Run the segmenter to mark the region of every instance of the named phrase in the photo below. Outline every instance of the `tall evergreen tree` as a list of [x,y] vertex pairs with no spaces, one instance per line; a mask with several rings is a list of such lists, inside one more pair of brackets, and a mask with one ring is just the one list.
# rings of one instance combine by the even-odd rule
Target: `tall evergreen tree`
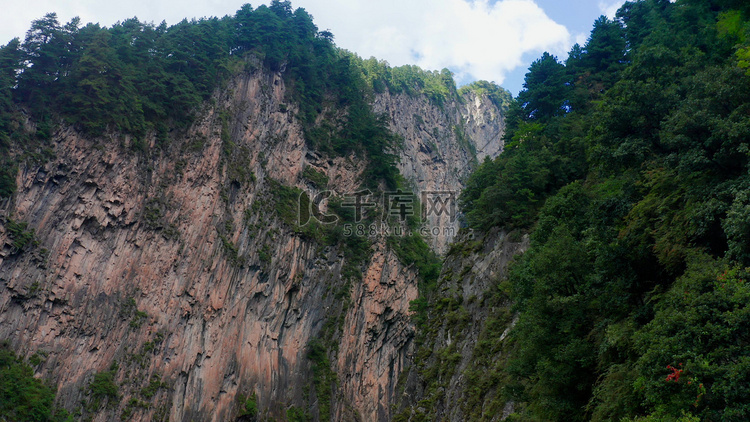
[[566,96],[565,67],[553,56],[545,52],[542,57],[533,62],[529,68],[529,72],[525,75],[524,90],[518,95],[518,101],[523,111],[522,119],[540,122],[545,122],[554,117],[565,113],[564,105]]

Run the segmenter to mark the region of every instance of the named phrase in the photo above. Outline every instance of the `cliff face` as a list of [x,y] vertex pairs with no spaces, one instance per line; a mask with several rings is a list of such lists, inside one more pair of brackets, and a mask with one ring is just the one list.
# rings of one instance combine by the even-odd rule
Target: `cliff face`
[[[387,92],[377,96],[373,106],[376,111],[386,113],[390,118],[391,130],[404,138],[404,149],[399,167],[401,174],[412,183],[426,209],[426,232],[429,236],[431,245],[443,254],[459,229],[458,221],[455,217],[457,196],[463,187],[463,182],[477,163],[486,157],[495,158],[503,149],[504,117],[501,112],[487,96],[469,91],[462,95],[460,101],[450,100],[438,107],[423,96],[413,96],[403,93],[391,95]],[[447,202],[449,206],[442,206]]]
[[[2,205],[0,222],[0,336],[27,357],[36,352],[46,358],[35,370],[56,383],[60,405],[103,422],[125,415],[133,420],[228,420],[237,416],[242,405],[237,397],[255,395],[262,415],[285,418],[289,409],[330,415],[333,420],[390,420],[399,376],[411,360],[414,332],[408,305],[418,294],[415,270],[403,266],[382,240],[375,241],[361,281],[350,284],[340,277],[344,260],[340,248],[322,245],[294,231],[278,213],[277,185],[316,190],[301,176],[306,165],[325,172],[330,188],[340,194],[354,191],[365,165],[354,157],[327,159],[307,148],[280,75],[258,72],[234,78],[185,134],[163,148],[152,138],[149,153],[133,153],[128,137],[94,142],[65,127],[53,135],[55,158],[42,166],[24,165],[18,175],[18,194]],[[474,157],[500,152],[498,113],[486,111],[485,98],[475,97],[439,109],[420,97],[380,95],[374,107],[391,115],[393,129],[406,139],[400,170],[422,192],[432,190],[458,191]],[[90,407],[98,393],[91,383],[96,374],[111,369],[120,394],[104,398],[108,406]],[[333,332],[333,342],[321,361],[311,357],[310,346],[325,333]],[[27,222],[37,242],[17,251],[16,222]],[[432,241],[437,250],[444,250],[452,236],[440,236]],[[335,388],[321,387],[329,368],[336,378]],[[441,215],[437,227],[457,227]]]
[[399,389],[399,420],[436,420],[458,422],[478,420],[502,420],[513,412],[514,404],[506,399],[501,390],[506,384],[502,377],[507,347],[506,338],[518,319],[511,312],[511,305],[503,282],[507,276],[508,266],[517,255],[523,253],[529,246],[529,235],[494,231],[477,238],[470,232],[463,232],[450,247],[436,289],[425,298],[429,305],[416,339],[415,364],[410,367]]

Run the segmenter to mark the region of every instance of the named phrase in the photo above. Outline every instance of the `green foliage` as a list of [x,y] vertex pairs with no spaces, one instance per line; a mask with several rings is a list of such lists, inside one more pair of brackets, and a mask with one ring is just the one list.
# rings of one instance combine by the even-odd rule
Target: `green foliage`
[[[566,70],[568,75],[576,75],[575,87],[579,92],[571,94],[574,98],[570,105],[575,109],[585,109],[588,105],[580,100],[586,99],[590,100],[597,98],[598,94],[611,87],[617,80],[627,61],[627,48],[622,25],[618,20],[613,21],[602,15],[595,23],[585,46],[579,51],[574,47],[566,63]],[[575,99],[575,94],[587,96]],[[580,91],[585,91],[584,95]]]
[[295,406],[291,406],[286,412],[287,420],[290,422],[306,422],[312,419],[303,411],[303,410]]
[[9,236],[12,241],[11,246],[16,253],[24,251],[29,246],[37,247],[39,243],[35,236],[35,229],[28,230],[28,222],[17,222],[9,218],[7,218],[6,227]]
[[323,172],[316,169],[308,166],[303,170],[302,177],[310,181],[316,188],[321,189],[326,189],[328,184],[329,180],[328,176]]
[[102,405],[106,402],[108,406],[116,406],[119,399],[119,389],[114,380],[119,368],[117,363],[113,362],[109,370],[96,373],[93,378],[88,387],[88,393],[91,399],[87,406],[87,410],[92,411],[96,411],[100,409]]
[[462,125],[453,125],[453,131],[459,146],[465,151],[468,151],[472,159],[472,164],[477,164],[476,155],[476,148],[469,138],[465,133]]
[[[338,216],[339,220],[336,224],[328,227],[326,238],[326,242],[331,245],[340,245],[341,251],[344,255],[344,265],[342,266],[341,275],[346,280],[362,280],[362,267],[369,259],[371,255],[371,242],[367,235],[359,235],[356,233],[351,233],[347,234],[344,228],[348,225],[360,224],[356,220],[354,208],[345,206],[341,198],[331,198],[328,204],[330,212]],[[370,216],[365,215],[364,220],[360,223],[368,226],[374,222]]]
[[[148,128],[154,128],[158,119],[171,118],[177,123],[185,123],[191,112],[210,92],[219,78],[216,69],[222,69],[220,62],[228,60],[223,50],[200,49],[227,43],[228,31],[221,28],[230,22],[216,19],[206,19],[190,23],[186,21],[169,28],[142,23],[135,18],[123,21],[108,29],[90,24],[80,28],[77,18],[64,26],[59,25],[56,14],[50,14],[34,22],[22,46],[25,57],[34,66],[18,75],[17,97],[20,101],[30,104],[36,116],[42,116],[52,113],[61,113],[67,121],[94,135],[100,135],[106,130],[116,130],[142,137]],[[57,110],[50,109],[49,104],[60,104]],[[213,63],[213,70],[202,64]],[[185,43],[185,37],[191,37],[190,43]],[[185,67],[191,60],[193,67]]]
[[475,81],[467,85],[465,85],[458,90],[458,94],[462,95],[467,92],[472,91],[479,95],[486,95],[499,110],[504,113],[508,108],[512,100],[512,96],[510,92],[492,82],[480,80],[481,81]]
[[239,254],[239,251],[236,245],[229,239],[225,233],[219,233],[219,238],[222,243],[223,249],[226,255],[227,260],[233,265],[241,266],[243,262]]
[[441,269],[441,263],[438,257],[421,236],[411,232],[409,235],[397,236],[395,235],[388,238],[388,245],[395,253],[404,265],[414,265],[418,271],[420,277],[425,286],[435,285],[434,284],[438,277]]
[[545,52],[541,58],[532,63],[525,78],[524,90],[520,92],[517,100],[521,107],[524,120],[531,120],[544,123],[553,117],[561,115],[565,112],[564,106],[566,90],[565,79],[565,67],[553,56]]
[[11,197],[16,190],[15,176],[17,172],[17,168],[10,163],[5,162],[0,170],[0,198],[6,198]]
[[157,198],[152,198],[148,199],[144,207],[143,214],[143,220],[147,228],[155,231],[159,231],[164,238],[169,240],[178,238],[180,234],[176,224],[168,222],[166,215],[169,205],[168,200],[162,197]]
[[129,320],[129,326],[133,329],[137,329],[141,327],[144,321],[148,318],[148,313],[138,310],[136,302],[133,297],[128,297],[121,303],[120,310],[120,316],[124,319]]
[[[70,96],[67,107],[71,111],[68,118],[70,123],[79,125],[87,132],[97,135],[102,134],[107,128],[108,123],[113,130],[143,136],[145,129],[145,120],[133,79],[133,75],[123,72],[125,66],[119,60],[114,49],[110,47],[112,34],[106,31],[98,30],[92,35],[83,51],[71,78],[75,84]],[[87,110],[86,114],[72,110]]]
[[270,264],[272,259],[270,248],[268,245],[264,245],[258,252],[260,262],[266,266]]
[[[223,144],[227,166],[227,177],[232,182],[240,185],[244,185],[256,182],[256,177],[252,170],[250,165],[251,155],[250,149],[246,146],[237,146],[229,140],[223,142]],[[224,131],[222,128],[222,138],[224,138]]]
[[29,358],[29,363],[33,366],[37,366],[39,365],[46,360],[47,353],[41,350],[36,352],[30,357]]
[[726,218],[722,223],[722,227],[727,238],[728,247],[727,256],[738,262],[745,263],[750,263],[750,196],[747,189],[738,189],[735,194],[733,201],[727,212]]
[[[506,401],[500,390],[508,382],[509,376],[504,371],[507,361],[504,333],[512,319],[512,314],[508,308],[508,291],[496,280],[490,281],[488,289],[478,297],[473,295],[466,298],[464,288],[475,283],[475,264],[483,255],[485,238],[466,238],[453,244],[445,259],[442,275],[427,289],[420,283],[420,298],[411,303],[417,330],[414,366],[408,370],[408,379],[413,379],[411,374],[416,372],[419,388],[424,390],[418,395],[419,401],[396,415],[393,420],[440,420],[450,413],[459,412],[465,420],[487,420],[503,412]],[[473,338],[472,331],[479,333],[478,339]],[[406,391],[402,397],[409,397]],[[462,397],[458,402],[454,397]]]
[[4,420],[24,422],[29,421],[64,421],[71,420],[67,412],[54,406],[55,390],[45,384],[42,380],[35,378],[33,369],[8,348],[7,343],[1,343],[0,348],[0,419]]
[[313,383],[315,387],[315,391],[318,402],[319,418],[322,422],[330,420],[331,408],[331,400],[332,390],[337,381],[336,374],[331,370],[330,363],[328,356],[328,350],[320,340],[312,340],[308,346],[307,358],[312,362],[313,378]]
[[273,197],[275,213],[283,222],[292,227],[298,224],[299,203],[302,192],[299,188],[286,186],[272,179],[268,179],[269,189]]
[[456,100],[458,94],[452,74],[447,68],[437,71],[424,70],[415,65],[407,65],[391,68],[387,62],[372,57],[369,59],[360,61],[360,66],[369,84],[375,92],[381,93],[388,89],[389,93],[396,94],[403,93],[413,96],[423,94],[436,105],[442,107],[447,101]]
[[[306,193],[298,188],[283,185],[276,181],[268,179],[275,213],[284,223],[296,233],[322,245],[337,246],[344,257],[344,262],[341,273],[344,280],[358,280],[362,278],[362,265],[370,258],[372,242],[366,234],[347,233],[346,226],[361,224],[368,226],[374,223],[373,216],[366,215],[364,221],[356,222],[353,208],[344,204],[342,198],[336,197],[330,198],[328,204],[328,213],[339,217],[335,224],[323,224],[313,218],[303,226],[299,225],[298,217],[299,207],[307,207],[310,200]],[[267,255],[261,250],[261,258]],[[266,258],[270,260],[270,250]]]
[[[7,129],[11,119],[10,113],[13,107],[13,89],[15,85],[16,71],[18,64],[22,58],[22,52],[20,48],[20,41],[15,38],[0,48],[0,124],[2,129]],[[9,145],[9,135],[3,130],[0,139],[0,149],[6,149]]]
[[361,74],[352,62],[357,59],[343,55],[338,71],[343,73],[337,83],[349,87],[344,93],[348,96],[340,101],[340,106],[347,105],[347,112],[344,120],[338,119],[327,120],[316,126],[307,125],[306,137],[313,147],[321,151],[338,155],[346,155],[351,153],[364,154],[370,160],[362,178],[369,187],[376,188],[379,181],[383,180],[388,188],[395,188],[398,183],[398,173],[396,165],[398,159],[397,150],[401,145],[401,139],[389,130],[386,116],[375,114],[363,93],[366,88]]
[[129,297],[123,301],[122,301],[120,310],[120,314],[123,318],[127,318],[131,316],[136,309],[137,311],[137,305],[135,300],[133,297]]
[[[336,154],[367,154],[369,165],[365,180],[375,183],[381,179],[394,186],[397,172],[394,166],[400,141],[388,130],[384,118],[373,113],[369,101],[372,94],[360,65],[361,59],[335,47],[330,32],[319,32],[310,15],[302,8],[293,10],[290,2],[276,0],[254,9],[247,3],[233,16],[182,21],[170,27],[140,22],[135,18],[124,20],[107,29],[93,23],[82,27],[78,18],[62,26],[53,12],[34,21],[24,41],[14,40],[0,50],[0,149],[7,147],[13,137],[14,111],[20,105],[28,107],[39,124],[38,135],[48,140],[53,119],[58,116],[87,134],[97,137],[109,132],[133,135],[131,146],[136,150],[146,151],[145,136],[155,132],[162,148],[169,139],[169,129],[186,127],[204,100],[244,63],[259,61],[271,71],[283,70],[291,99],[300,105],[296,116],[303,125],[307,140],[318,149]],[[247,168],[247,151],[236,151],[230,140],[227,118],[223,115],[221,135],[227,153],[229,179],[242,184],[255,178]],[[449,72],[443,71],[423,87],[427,96],[439,101],[455,86]],[[10,196],[14,190],[14,167],[5,167],[0,177],[0,196]],[[325,120],[317,119],[321,113],[327,113]]]
[[442,268],[442,263],[440,259],[424,240],[416,231],[408,231],[405,235],[391,235],[387,240],[387,245],[396,255],[402,264],[408,266],[412,265],[417,269],[419,277],[419,288],[420,296],[410,303],[410,309],[413,313],[413,319],[419,328],[424,328],[428,318],[429,302],[427,298],[434,292],[439,275]]
[[470,226],[486,230],[493,226],[502,225],[508,228],[526,228],[531,226],[539,210],[548,196],[567,183],[581,176],[586,170],[586,163],[582,161],[583,147],[576,128],[564,137],[554,137],[545,133],[545,126],[535,122],[524,122],[519,125],[514,136],[506,146],[506,151],[494,160],[485,160],[467,181],[467,186],[460,196],[460,202],[466,213],[466,218]]
[[161,376],[158,374],[153,374],[150,379],[148,385],[140,390],[140,393],[143,398],[148,400],[152,399],[157,392],[161,389],[169,387],[161,380]]
[[246,416],[253,417],[257,416],[258,412],[257,398],[255,393],[254,393],[247,397],[241,394],[237,395],[237,399],[240,404],[240,410],[238,415],[239,417]]
[[[259,67],[283,74],[288,95],[277,111],[301,122],[307,142],[322,154],[365,157],[368,164],[363,176],[366,186],[396,188],[402,183],[396,166],[401,139],[389,130],[387,117],[372,112],[372,95],[387,84],[393,92],[425,95],[438,106],[459,99],[452,75],[447,69],[437,72],[424,71],[416,67],[382,68],[376,63],[379,74],[371,73],[369,62],[334,46],[330,32],[319,31],[304,8],[293,10],[289,2],[274,0],[268,5],[245,5],[232,16],[178,22],[173,26],[148,24],[133,17],[106,28],[93,23],[83,26],[77,18],[63,25],[53,13],[34,21],[24,41],[14,40],[0,50],[0,152],[22,151],[0,162],[0,198],[14,194],[16,173],[21,162],[43,162],[47,157],[56,122],[64,122],[99,142],[114,133],[128,139],[133,150],[148,154],[148,140],[155,134],[157,147],[166,149],[174,130],[183,131],[212,93],[234,73],[256,71]],[[346,236],[341,226],[326,226],[313,222],[301,227],[297,223],[298,203],[310,199],[298,189],[269,182],[273,207],[280,219],[296,233],[325,245],[337,246],[345,257],[341,276],[347,283],[334,292],[344,308],[350,281],[362,278],[362,267],[371,254],[372,241],[364,236]],[[233,185],[255,182],[255,176],[249,169],[249,150],[233,143],[231,115],[225,110],[218,112],[226,176]],[[439,267],[421,239],[416,238],[393,243],[406,264],[414,263],[425,279],[435,278]],[[171,239],[177,229],[165,222],[166,204],[153,200],[144,208],[143,223]],[[118,392],[111,394],[115,370],[97,374],[89,391],[97,410],[103,400],[113,402]],[[137,308],[135,299],[129,298],[122,303],[121,315],[134,330],[141,327],[149,316]],[[232,244],[231,227],[216,228],[229,262],[238,266],[244,262],[236,245]],[[474,87],[499,103],[506,100],[504,91],[490,83]],[[302,175],[321,190],[328,184],[326,175],[309,168]],[[11,226],[11,236],[22,248],[34,241],[24,226],[17,230]],[[205,146],[207,140],[198,135],[185,146],[188,152],[197,153]],[[345,223],[355,219],[334,199],[330,207]],[[127,417],[144,402],[130,400],[121,416]],[[23,131],[26,117],[20,110],[31,112],[32,134]],[[270,248],[263,248],[260,257],[265,264],[270,263]],[[338,317],[326,323],[334,327],[341,322]],[[154,347],[150,342],[144,348],[144,354]]]
[[[682,412],[698,416],[702,420],[742,420],[750,415],[748,366],[750,359],[745,345],[750,339],[746,328],[750,322],[750,310],[747,305],[750,298],[750,286],[746,281],[750,275],[750,268],[728,267],[706,256],[696,256],[691,259],[688,269],[656,305],[654,318],[635,336],[636,348],[640,353],[636,365],[639,377],[634,383],[650,407],[669,415],[678,415]],[[680,378],[667,378],[671,372],[667,365],[680,369]]]
[[129,324],[131,328],[140,328],[143,323],[144,320],[148,318],[148,314],[145,312],[138,310],[136,310]]
[[509,362],[497,377],[505,383],[504,395],[516,402],[520,420],[616,420],[637,421],[744,420],[750,415],[747,390],[746,313],[745,281],[750,260],[748,226],[750,80],[741,63],[748,25],[746,8],[739,3],[649,0],[624,4],[615,22],[600,17],[586,45],[574,47],[564,65],[547,55],[532,64],[524,90],[510,107],[505,153],[482,164],[470,178],[460,200],[470,226],[485,230],[498,226],[531,231],[531,246],[512,268],[507,285],[520,318],[510,337]]
[[120,416],[120,420],[125,421],[129,420],[132,416],[136,409],[140,408],[142,409],[146,409],[150,407],[150,404],[146,402],[140,400],[135,397],[131,397],[126,404]]

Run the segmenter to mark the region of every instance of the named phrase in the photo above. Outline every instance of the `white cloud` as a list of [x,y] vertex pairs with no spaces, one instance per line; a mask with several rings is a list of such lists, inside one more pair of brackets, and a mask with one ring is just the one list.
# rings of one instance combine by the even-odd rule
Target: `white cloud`
[[116,22],[136,16],[143,21],[159,23],[164,19],[169,24],[174,24],[186,17],[222,16],[235,13],[247,0],[165,0],[159,1],[149,0],[113,1],[81,0],[35,0],[9,1],[5,0],[0,17],[0,45],[5,44],[14,37],[23,39],[33,20],[43,17],[47,13],[56,12],[61,23],[66,23],[76,16],[80,17],[83,23],[96,22],[108,27]]
[[486,0],[465,1],[461,0],[412,0],[407,3],[402,0],[385,0],[365,3],[353,1],[323,0],[297,2],[314,15],[316,23],[323,29],[330,28],[335,35],[337,44],[366,58],[372,56],[386,60],[392,65],[415,64],[427,69],[449,68],[458,74],[460,79],[486,79],[502,83],[505,74],[522,64],[523,53],[549,51],[563,55],[571,44],[571,35],[565,27],[552,21],[536,3],[530,0],[503,0],[491,4]]
[[[516,67],[526,65],[521,58],[526,53],[538,54],[545,50],[563,56],[574,40],[566,28],[550,19],[533,0],[503,0],[492,2],[485,0],[382,0],[377,2],[362,0],[295,0],[292,7],[303,7],[313,15],[319,28],[332,30],[337,44],[366,58],[372,56],[386,60],[392,65],[416,64],[427,69],[440,69],[447,67],[457,73],[460,79],[486,79],[502,83],[505,75]],[[142,20],[174,24],[184,17],[221,16],[234,13],[244,1],[216,0],[168,0],[156,2],[152,0],[134,0],[127,2],[105,2],[90,0],[57,1],[51,0],[28,0],[24,2],[8,2],[0,19],[0,45],[14,36],[23,36],[31,21],[51,11],[56,11],[62,23],[77,15],[85,22],[92,21],[107,25],[135,15]]]
[[625,3],[625,0],[609,0],[605,1],[599,1],[598,5],[600,10],[602,14],[606,15],[607,17],[611,19],[615,18],[617,10]]

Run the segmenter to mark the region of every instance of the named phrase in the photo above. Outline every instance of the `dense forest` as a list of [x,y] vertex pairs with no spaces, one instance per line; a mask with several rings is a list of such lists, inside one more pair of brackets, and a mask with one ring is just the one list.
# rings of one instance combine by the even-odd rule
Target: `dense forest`
[[[368,162],[360,183],[371,188],[410,189],[396,167],[401,140],[389,130],[386,118],[372,111],[373,94],[388,90],[416,95],[426,94],[437,106],[460,98],[450,72],[425,71],[414,66],[392,67],[373,58],[366,60],[335,46],[331,32],[318,30],[309,14],[302,8],[292,9],[291,2],[274,0],[269,6],[244,6],[232,16],[184,21],[172,26],[142,22],[133,17],[106,28],[93,23],[82,25],[78,17],[63,25],[52,12],[33,22],[24,40],[14,39],[0,48],[0,201],[15,195],[17,174],[24,167],[43,165],[54,157],[53,140],[57,130],[70,128],[102,147],[122,148],[147,157],[167,156],[174,141],[180,139],[203,110],[211,105],[213,95],[238,73],[263,71],[280,72],[287,86],[285,101],[296,107],[286,111],[302,125],[305,139],[312,149],[329,157],[355,154]],[[73,416],[53,405],[55,391],[33,376],[34,362],[15,355],[4,344],[0,350],[0,420],[68,420]],[[362,277],[361,265],[371,254],[372,239],[342,236],[342,228],[311,224],[303,228],[295,225],[296,206],[301,190],[271,181],[276,213],[302,237],[313,242],[341,248],[345,263],[341,277],[354,280]],[[415,264],[426,284],[437,278],[440,262],[417,231],[414,236],[389,238],[388,243],[406,264]],[[110,372],[104,371],[92,382],[87,391],[96,401],[119,396]],[[7,228],[17,250],[36,240],[34,230],[28,230],[25,222],[7,221]],[[509,94],[495,85],[479,83],[465,89],[483,90],[497,103],[508,104]],[[227,157],[235,150],[226,130],[228,116],[222,115],[221,139]],[[355,217],[333,200],[330,209],[346,221]],[[324,359],[326,351],[312,344],[309,359]],[[314,180],[326,176],[307,172],[305,177]],[[410,228],[416,230],[417,221],[409,221]],[[230,252],[234,246],[224,239]]]
[[[0,48],[0,149],[3,153],[3,165],[0,171],[0,198],[13,194],[17,163],[27,160],[44,161],[51,153],[46,144],[56,126],[63,122],[94,138],[112,134],[133,136],[133,150],[147,153],[147,135],[155,134],[160,146],[165,146],[177,131],[188,126],[212,93],[237,72],[257,70],[258,66],[283,73],[295,103],[299,104],[298,120],[304,125],[308,142],[318,150],[336,155],[354,152],[367,155],[371,164],[365,180],[384,180],[391,188],[397,184],[394,149],[398,147],[398,139],[387,130],[385,120],[371,111],[370,102],[373,93],[389,88],[392,92],[425,93],[438,104],[456,97],[456,88],[450,72],[425,71],[414,66],[392,68],[385,62],[374,59],[364,60],[349,52],[336,47],[331,32],[318,30],[309,14],[302,8],[292,9],[291,2],[274,0],[270,5],[254,8],[246,4],[232,16],[186,20],[172,26],[142,22],[135,18],[127,19],[108,28],[91,23],[83,25],[77,17],[62,25],[54,12],[34,21],[24,40],[15,39]],[[493,101],[508,101],[508,92],[493,89]],[[32,117],[33,131],[24,126],[25,117]],[[316,124],[316,118],[324,112],[326,118]]]
[[646,0],[624,4],[613,21],[602,16],[596,22],[585,46],[575,45],[564,62],[547,53],[531,64],[522,91],[511,105],[504,154],[483,163],[470,179],[461,200],[469,226],[482,231],[497,227],[531,233],[531,248],[512,266],[510,277],[496,289],[510,297],[519,316],[512,343],[500,365],[490,364],[479,373],[484,387],[500,384],[505,398],[518,404],[512,420],[584,421],[737,421],[750,419],[750,285],[750,177],[748,164],[750,129],[750,6],[744,1]]
[[[750,5],[740,0],[647,0],[625,3],[614,19],[598,18],[585,45],[575,45],[564,61],[546,53],[530,65],[522,92],[514,100],[493,85],[479,82],[465,88],[485,91],[498,106],[510,103],[504,153],[481,164],[468,180],[460,198],[467,225],[481,233],[499,229],[530,234],[531,248],[513,264],[509,277],[494,286],[495,301],[511,300],[519,319],[498,359],[477,359],[472,370],[472,398],[481,403],[488,389],[500,388],[503,400],[517,404],[510,420],[557,421],[736,421],[750,419],[750,285],[750,143]],[[283,73],[310,146],[329,155],[359,154],[370,159],[363,182],[403,188],[396,164],[399,140],[370,106],[373,94],[385,91],[425,94],[438,107],[460,95],[449,71],[432,72],[409,66],[393,68],[375,59],[365,60],[335,47],[331,32],[319,31],[304,8],[293,10],[289,2],[275,0],[268,6],[243,6],[236,15],[156,25],[130,18],[107,28],[74,20],[62,25],[52,13],[34,22],[24,41],[15,39],[0,48],[0,199],[14,195],[18,167],[46,161],[54,154],[49,144],[55,129],[64,124],[95,140],[129,135],[133,154],[154,154],[147,139],[155,136],[157,148],[166,148],[233,74],[265,68]],[[70,415],[53,407],[54,391],[35,378],[28,364],[4,346],[0,348],[0,417],[12,420],[66,420]],[[441,266],[419,236],[388,240],[405,263],[414,263],[421,274],[423,298],[414,303],[416,326],[425,328],[434,287]],[[328,242],[346,242],[349,255],[366,254],[370,245],[342,239],[335,233],[325,233]],[[481,343],[489,354],[501,343],[502,328],[485,333]],[[109,395],[107,380],[102,380],[94,394]]]

